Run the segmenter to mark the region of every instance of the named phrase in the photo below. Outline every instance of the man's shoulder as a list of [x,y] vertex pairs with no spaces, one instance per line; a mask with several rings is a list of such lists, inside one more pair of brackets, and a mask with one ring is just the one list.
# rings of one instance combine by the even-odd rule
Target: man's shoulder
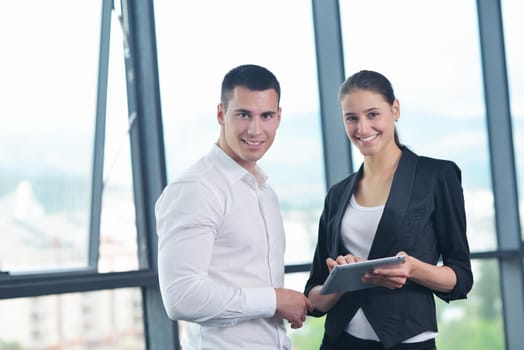
[[200,181],[207,178],[212,172],[216,171],[215,167],[213,166],[213,162],[206,155],[195,162],[176,176],[173,182],[175,183],[180,182],[196,181]]
[[204,156],[195,162],[178,175],[168,184],[164,190],[164,192],[172,192],[189,194],[194,195],[208,196],[211,193],[221,193],[228,189],[227,181],[223,173],[212,157]]
[[182,202],[187,206],[191,203],[201,203],[205,202],[209,203],[214,198],[221,198],[227,190],[227,186],[220,173],[213,164],[205,156],[191,165],[166,185],[159,196],[156,206],[159,208],[167,203]]

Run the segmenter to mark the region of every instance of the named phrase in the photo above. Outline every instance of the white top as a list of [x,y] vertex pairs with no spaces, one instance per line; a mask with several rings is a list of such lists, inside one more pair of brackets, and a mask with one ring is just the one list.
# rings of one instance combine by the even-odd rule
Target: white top
[[[385,206],[367,207],[360,206],[352,196],[343,218],[341,226],[341,235],[344,246],[355,255],[367,259],[381,217]],[[363,312],[362,308],[359,308],[354,316],[348,324],[346,328],[346,332],[358,338],[363,339],[379,341],[379,339]]]
[[283,224],[278,200],[273,190],[267,185],[264,173],[257,167],[258,179],[239,165],[215,144],[208,154],[197,162],[178,179],[166,187],[157,201],[155,211],[157,220],[159,284],[165,309],[171,319],[190,321],[197,324],[184,324],[182,329],[190,328],[191,337],[183,349],[290,349],[291,345],[281,318],[274,316],[276,311],[276,295],[274,289],[284,287],[284,260],[285,240]]
[[[384,209],[384,205],[372,207],[366,207],[360,206],[352,196],[343,218],[341,226],[341,231],[342,241],[345,247],[355,255],[367,259],[380,220]],[[344,330],[357,338],[369,340],[379,341],[378,336],[367,319],[362,309],[363,308],[359,308]],[[426,331],[402,342],[405,343],[411,343],[424,341],[436,337],[437,332]]]

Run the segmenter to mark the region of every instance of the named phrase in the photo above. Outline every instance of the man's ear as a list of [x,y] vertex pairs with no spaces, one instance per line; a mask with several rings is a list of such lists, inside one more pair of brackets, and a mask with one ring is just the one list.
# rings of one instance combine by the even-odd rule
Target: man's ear
[[224,124],[224,121],[225,109],[222,103],[219,103],[217,107],[217,119],[219,124],[222,125]]

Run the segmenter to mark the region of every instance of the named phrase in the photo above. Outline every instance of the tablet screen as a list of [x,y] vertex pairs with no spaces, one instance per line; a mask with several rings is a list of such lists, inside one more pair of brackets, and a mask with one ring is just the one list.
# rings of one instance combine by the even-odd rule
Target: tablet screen
[[401,263],[406,257],[404,254],[399,256],[395,256],[369,260],[343,265],[336,265],[326,280],[320,292],[322,294],[327,294],[343,292],[374,287],[378,287],[375,285],[366,283],[361,280],[363,274],[377,267]]

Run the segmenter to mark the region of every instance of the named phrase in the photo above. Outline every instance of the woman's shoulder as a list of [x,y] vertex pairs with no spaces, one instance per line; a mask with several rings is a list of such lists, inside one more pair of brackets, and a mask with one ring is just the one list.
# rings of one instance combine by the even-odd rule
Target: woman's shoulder
[[326,196],[326,202],[340,202],[341,200],[347,192],[352,190],[356,184],[359,175],[359,171],[356,171],[345,178],[334,184],[329,188]]
[[337,192],[345,190],[349,186],[357,179],[361,170],[359,169],[341,180],[337,182],[330,187],[330,191],[334,191]]
[[461,170],[457,164],[453,160],[441,158],[433,157],[425,155],[416,155],[417,163],[416,168],[419,175],[426,177],[435,178],[456,178],[461,179]]
[[403,151],[408,152],[415,156],[417,160],[417,167],[423,168],[427,168],[430,170],[435,171],[441,169],[445,171],[446,169],[460,172],[460,169],[457,164],[453,161],[448,159],[433,157],[425,155],[419,155],[415,153],[411,150],[405,147]]
[[452,160],[436,158],[425,156],[419,156],[419,162],[421,167],[426,167],[433,171],[440,172],[438,173],[445,172],[450,172],[448,171],[460,173],[460,169],[456,163]]

